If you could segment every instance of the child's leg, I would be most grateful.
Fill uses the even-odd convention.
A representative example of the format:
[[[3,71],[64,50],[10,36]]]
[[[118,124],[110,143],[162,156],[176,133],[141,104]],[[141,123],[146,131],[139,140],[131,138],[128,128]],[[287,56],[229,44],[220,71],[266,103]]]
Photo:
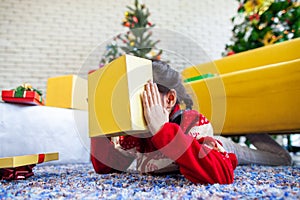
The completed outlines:
[[[219,136],[215,138],[221,141],[225,150],[230,153],[235,153],[237,157],[239,165],[249,164],[270,165],[291,165],[291,158],[289,154],[278,144],[271,138],[267,135],[257,135],[252,137],[248,135],[249,140],[255,144],[252,145],[256,146],[257,150],[246,147],[236,143],[224,137]]]
[[[248,134],[250,135],[246,135],[246,137],[257,149],[261,151],[270,152],[274,154],[279,155],[285,164],[283,165],[291,165],[292,163],[292,159],[288,151],[286,150],[273,139],[270,135],[266,134]]]

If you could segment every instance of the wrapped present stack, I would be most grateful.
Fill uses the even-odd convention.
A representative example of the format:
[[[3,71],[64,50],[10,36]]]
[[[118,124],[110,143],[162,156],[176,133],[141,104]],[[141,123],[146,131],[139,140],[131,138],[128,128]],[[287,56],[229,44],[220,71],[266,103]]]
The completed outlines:
[[[34,88],[29,84],[24,84],[12,90],[2,90],[2,100],[6,102],[13,103],[17,103],[35,105],[44,105],[44,100],[42,97],[42,92]]]

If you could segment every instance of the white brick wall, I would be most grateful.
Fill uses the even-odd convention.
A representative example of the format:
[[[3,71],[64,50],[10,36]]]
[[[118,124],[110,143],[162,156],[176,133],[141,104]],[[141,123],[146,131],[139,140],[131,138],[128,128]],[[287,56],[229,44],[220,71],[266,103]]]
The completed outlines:
[[[96,61],[86,61],[89,53],[99,45],[116,35],[126,30],[121,25],[127,5],[133,4],[134,0],[48,0],[0,0],[0,90],[13,88],[25,82],[29,82],[35,87],[41,89],[45,94],[48,77],[76,73],[81,69],[84,74]],[[230,38],[232,25],[230,19],[236,12],[237,4],[235,0],[199,0],[195,1],[187,0],[144,0],[151,13],[150,19],[156,26],[159,31],[153,33],[162,40],[161,45],[166,49],[164,57],[172,61],[175,67],[180,70],[188,65],[182,58],[174,60],[174,57],[188,57],[188,61],[194,65],[208,60],[221,58],[221,54]],[[175,51],[176,55],[168,51]],[[165,47],[163,43],[169,43]]]

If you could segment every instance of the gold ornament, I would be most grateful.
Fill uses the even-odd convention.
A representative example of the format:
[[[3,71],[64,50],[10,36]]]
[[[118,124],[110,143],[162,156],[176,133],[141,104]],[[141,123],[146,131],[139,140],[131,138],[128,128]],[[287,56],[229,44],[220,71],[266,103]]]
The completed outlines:
[[[251,15],[255,13],[258,13],[260,15],[264,13],[270,6],[274,1],[275,0],[248,0],[244,5],[245,10],[247,14],[247,15]]]
[[[281,34],[280,36],[276,36],[270,31],[263,37],[265,38],[261,41],[263,42],[265,46],[273,44],[277,41],[282,38]]]

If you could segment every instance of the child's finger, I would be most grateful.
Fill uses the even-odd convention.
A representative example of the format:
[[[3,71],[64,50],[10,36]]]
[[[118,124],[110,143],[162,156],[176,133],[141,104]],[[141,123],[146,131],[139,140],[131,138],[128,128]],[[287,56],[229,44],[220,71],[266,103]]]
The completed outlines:
[[[142,97],[143,101],[143,106],[145,111],[148,111],[150,106],[149,105],[148,100],[147,93],[145,90],[143,93],[143,99]]]
[[[158,105],[158,99],[155,87],[155,84],[154,83],[150,83],[151,92],[154,105]]]
[[[140,96],[141,96],[142,104],[144,110],[146,107],[144,93],[146,91],[143,91]]]
[[[161,103],[160,94],[156,83],[154,83],[155,92],[156,94],[157,104],[160,105],[161,105]]]
[[[146,85],[147,97],[149,107],[153,106],[153,101],[150,85],[150,83],[149,83]]]

